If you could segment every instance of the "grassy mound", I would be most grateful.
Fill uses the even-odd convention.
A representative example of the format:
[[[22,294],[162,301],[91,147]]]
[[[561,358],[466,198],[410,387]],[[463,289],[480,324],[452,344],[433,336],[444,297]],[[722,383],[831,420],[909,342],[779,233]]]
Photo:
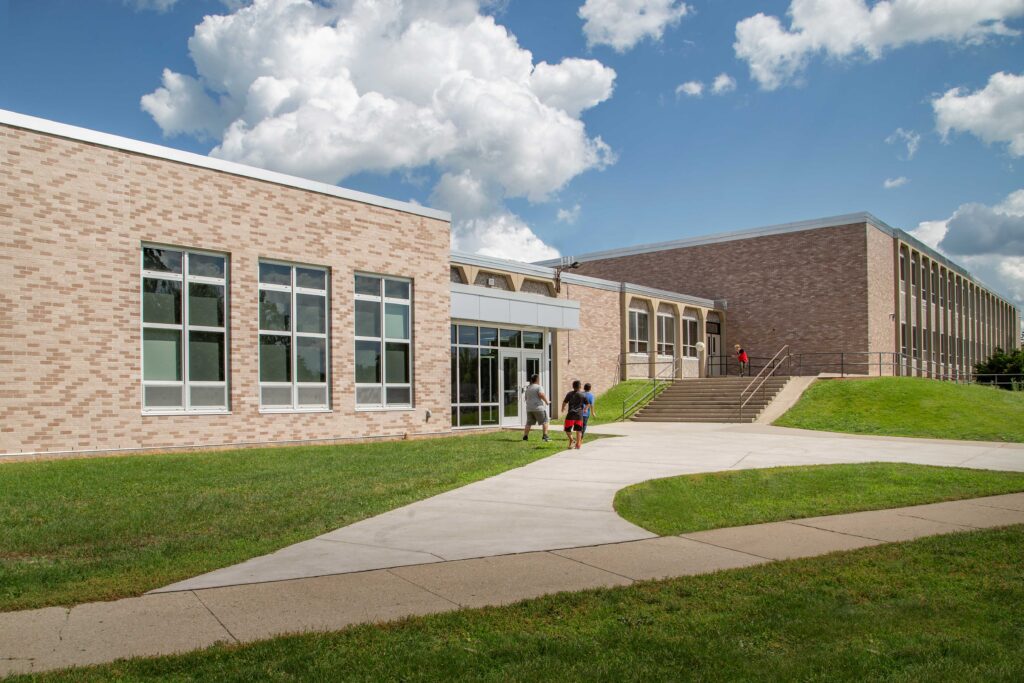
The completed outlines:
[[[989,387],[957,384],[918,378],[879,378],[860,380],[832,380],[814,382],[796,405],[775,422],[777,426],[850,433],[967,440],[1024,442],[1024,392],[1012,392]]]

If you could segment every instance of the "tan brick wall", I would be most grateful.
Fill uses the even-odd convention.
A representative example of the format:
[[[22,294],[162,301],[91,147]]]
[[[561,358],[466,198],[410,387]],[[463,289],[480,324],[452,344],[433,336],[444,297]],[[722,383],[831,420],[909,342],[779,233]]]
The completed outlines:
[[[571,382],[575,379],[594,384],[596,394],[603,393],[619,381],[618,367],[621,344],[621,294],[617,292],[563,283],[559,297],[580,302],[580,330],[561,330],[556,334],[555,357],[555,391],[558,402],[571,388]]]
[[[449,223],[311,192],[0,125],[0,344],[0,453],[183,446],[429,433],[449,430]],[[141,415],[140,302],[139,251],[142,240],[226,252],[230,260],[230,349],[231,415]],[[331,267],[331,413],[262,414],[258,411],[257,370],[257,261],[261,256]],[[354,408],[352,276],[356,269],[404,276],[414,279],[415,410],[358,413]]]
[[[714,299],[728,299],[724,348],[729,353],[734,343],[740,343],[752,357],[771,357],[785,343],[797,352],[836,351],[862,351],[868,348],[868,325],[866,264],[867,252],[866,225],[862,223],[639,254],[581,263],[580,274],[639,284]]]
[[[868,350],[888,354],[899,350],[897,346],[896,322],[893,318],[897,303],[896,293],[898,289],[895,240],[878,230],[869,228],[866,232],[867,242],[867,262]],[[894,368],[892,364],[894,359],[890,354],[871,358],[871,362],[880,364],[871,368],[871,374],[893,374]]]

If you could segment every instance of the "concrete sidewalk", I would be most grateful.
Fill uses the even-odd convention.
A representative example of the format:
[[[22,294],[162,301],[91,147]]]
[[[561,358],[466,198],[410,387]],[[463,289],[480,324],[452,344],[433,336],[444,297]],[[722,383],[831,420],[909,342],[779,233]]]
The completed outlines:
[[[162,655],[198,649],[218,643],[248,642],[288,633],[337,630],[352,625],[488,605],[500,605],[555,592],[628,585],[639,580],[691,575],[940,534],[1024,523],[1024,492],[985,498],[731,528],[612,544],[435,563],[321,577],[148,595],[107,603],[84,604],[70,609],[52,608],[0,614],[0,676],[112,661],[119,658]]]
[[[626,422],[592,428],[596,432],[624,435],[586,444],[582,450],[564,452],[490,478],[406,506],[250,560],[167,586],[155,592],[192,590],[434,563],[447,561],[650,539],[652,534],[622,519],[614,512],[613,501],[618,489],[649,479],[704,472],[782,466],[882,461],[1024,471],[1024,445],[878,437],[861,437],[757,425],[734,425]]]

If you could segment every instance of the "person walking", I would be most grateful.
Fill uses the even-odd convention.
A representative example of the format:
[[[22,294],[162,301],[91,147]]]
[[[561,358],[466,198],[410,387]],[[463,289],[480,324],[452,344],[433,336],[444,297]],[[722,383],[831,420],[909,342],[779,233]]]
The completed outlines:
[[[748,355],[745,351],[739,344],[735,344],[734,349],[739,366],[740,377],[741,376],[749,375],[749,359]]]
[[[592,383],[585,383],[583,387],[583,391],[587,399],[587,404],[585,407],[583,415],[583,427],[581,439],[586,433],[589,420],[592,416],[596,416],[595,403],[595,396],[592,392]]]
[[[578,379],[572,382],[572,390],[565,395],[561,408],[565,413],[564,430],[569,440],[569,449],[578,449],[582,446],[583,426],[583,412],[587,402],[586,396],[581,390],[581,383]]]
[[[525,392],[525,399],[527,415],[527,420],[523,435],[523,441],[528,441],[532,425],[541,425],[543,432],[542,441],[547,442],[551,440],[548,433],[549,427],[549,410],[550,402],[540,382],[540,374],[535,374],[530,377],[530,382]]]

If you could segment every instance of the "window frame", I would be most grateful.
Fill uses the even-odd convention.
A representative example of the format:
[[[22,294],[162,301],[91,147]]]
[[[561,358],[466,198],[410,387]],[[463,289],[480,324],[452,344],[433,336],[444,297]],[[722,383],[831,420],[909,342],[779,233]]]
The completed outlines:
[[[331,271],[330,267],[271,258],[258,258],[256,268],[257,292],[256,296],[257,376],[258,407],[260,413],[307,413],[332,412],[331,369],[332,365],[331,342]],[[290,338],[289,358],[291,382],[279,382],[263,381],[260,377],[262,365],[262,339],[264,335]],[[325,382],[298,382],[298,338],[317,338],[325,340]],[[289,329],[287,333],[281,330],[265,330],[261,327],[260,312],[260,294],[263,290],[290,293]],[[300,294],[324,297],[324,333],[301,332],[297,330],[298,317],[297,299]],[[259,268],[261,264],[284,266],[290,268],[290,285],[282,285],[260,282]],[[325,274],[325,290],[320,290],[297,286],[297,268],[321,271]],[[291,405],[263,405],[263,388],[291,388]],[[300,405],[298,399],[300,388],[325,388],[325,403],[316,405]]]
[[[628,311],[627,349],[630,354],[646,355],[650,353],[650,314],[648,310],[635,309],[631,307]],[[640,337],[640,316],[643,316],[644,323],[642,328],[645,332],[643,340]]]
[[[699,358],[697,350],[697,344],[700,340],[700,329],[698,317],[690,315],[682,315],[682,357],[687,358]],[[692,323],[693,336],[690,335],[691,328],[689,327]]]
[[[140,397],[141,415],[188,415],[231,414],[230,376],[230,254],[222,252],[171,245],[156,242],[142,241],[139,247],[139,252],[140,377]],[[180,332],[180,344],[181,380],[145,380],[145,333],[147,329],[174,330]],[[189,336],[192,331],[218,333],[224,336],[223,351],[224,381],[190,380]],[[179,282],[181,286],[180,314],[181,324],[145,322],[145,283],[147,279],[159,279]],[[189,285],[194,283],[221,286],[224,293],[224,315],[223,326],[190,325]],[[146,270],[144,256],[147,248],[180,252],[182,259],[180,273]],[[146,387],[162,387],[173,386],[181,388],[181,408],[161,406],[150,409],[146,405]],[[224,278],[216,278],[189,274],[189,254],[222,258],[224,262]],[[224,394],[223,407],[206,406],[192,407],[191,387],[222,387]]]
[[[380,373],[381,381],[377,383],[358,382],[356,378],[357,365],[353,362],[353,382],[354,390],[353,401],[356,411],[362,412],[415,410],[415,381],[414,312],[415,288],[413,278],[362,271],[355,271],[352,275],[351,282],[354,308],[356,301],[370,301],[379,303],[380,321],[380,337],[374,337],[355,334],[356,318],[357,313],[353,310],[353,352],[360,341],[378,342],[380,346]],[[406,344],[408,348],[408,383],[387,382],[387,346],[389,344]],[[409,327],[407,339],[392,338],[387,336],[386,310],[388,303],[408,306],[408,319]],[[377,278],[382,282],[379,296],[357,293],[355,287],[356,277],[366,277]],[[409,299],[401,299],[387,296],[386,281],[402,282],[408,285]],[[359,403],[359,392],[360,388],[380,388],[381,401],[377,403]],[[387,394],[389,388],[404,388],[409,390],[409,401],[401,403],[388,403]]]
[[[676,345],[676,315],[673,313],[668,313],[658,312],[656,316],[657,342],[656,347],[656,352],[659,357],[671,358],[675,358]],[[672,334],[672,343],[664,342],[666,329],[671,330]]]

